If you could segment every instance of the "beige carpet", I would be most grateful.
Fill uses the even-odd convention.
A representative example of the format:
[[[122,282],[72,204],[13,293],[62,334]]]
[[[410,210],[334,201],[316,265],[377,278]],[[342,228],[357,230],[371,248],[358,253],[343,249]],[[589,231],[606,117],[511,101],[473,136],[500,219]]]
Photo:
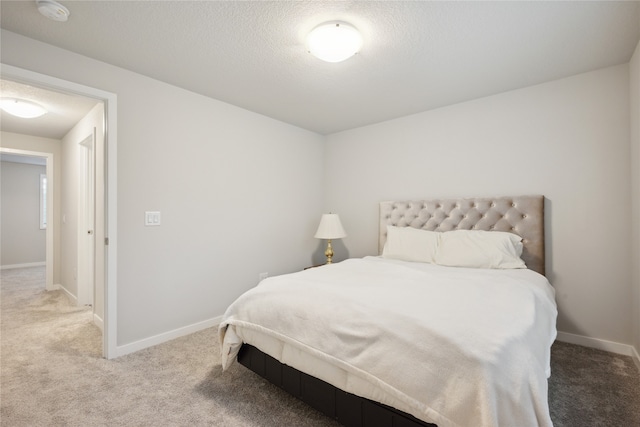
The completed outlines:
[[[0,328],[0,425],[5,426],[322,426],[333,426],[337,424],[238,365],[223,374],[219,363],[217,337],[213,328],[148,349],[110,361],[101,358],[101,332],[91,322],[91,314],[87,309],[71,307],[66,296],[60,291],[44,292],[44,268],[2,270]]]
[[[3,427],[38,426],[332,426],[337,424],[237,364],[230,371],[222,373],[219,361],[216,329],[210,329],[110,361],[101,358],[101,333],[91,322],[91,313],[85,309],[70,306],[65,295],[61,291],[44,292],[44,268],[27,268],[1,271],[0,356],[0,423]],[[553,350],[553,374],[550,384],[550,401],[555,426],[640,426],[640,375],[629,358],[566,344],[555,344]]]

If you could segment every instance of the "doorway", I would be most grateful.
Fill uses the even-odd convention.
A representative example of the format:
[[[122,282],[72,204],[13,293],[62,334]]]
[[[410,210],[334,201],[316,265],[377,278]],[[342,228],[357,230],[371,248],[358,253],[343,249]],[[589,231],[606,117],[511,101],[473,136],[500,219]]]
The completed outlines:
[[[94,164],[94,172],[103,174],[104,187],[101,195],[94,194],[94,201],[101,197],[103,202],[101,208],[95,210],[94,215],[102,218],[102,239],[96,238],[94,233],[95,247],[100,249],[102,256],[95,254],[94,259],[98,261],[94,266],[94,279],[99,278],[103,284],[102,289],[94,293],[93,300],[102,299],[103,311],[103,316],[101,320],[103,325],[103,357],[110,359],[118,356],[117,341],[117,298],[116,294],[117,288],[117,151],[117,113],[116,106],[117,98],[115,94],[42,74],[0,63],[1,78],[40,87],[83,96],[101,101],[104,106],[104,129],[100,129],[104,135],[103,142],[104,158],[101,164]],[[94,138],[94,156],[97,151]]]
[[[54,290],[55,288],[53,281],[54,273],[54,267],[53,263],[54,255],[54,235],[55,225],[53,221],[53,209],[54,191],[57,191],[51,183],[53,182],[53,153],[14,149],[0,147],[0,153],[18,157],[19,158],[44,159],[46,180],[48,184],[45,201],[47,206],[46,213],[45,244],[45,278],[45,290]]]

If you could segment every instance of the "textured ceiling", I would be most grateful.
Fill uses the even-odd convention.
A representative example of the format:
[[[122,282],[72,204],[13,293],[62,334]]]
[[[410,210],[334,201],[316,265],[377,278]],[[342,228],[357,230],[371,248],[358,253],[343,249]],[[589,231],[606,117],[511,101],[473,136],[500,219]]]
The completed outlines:
[[[34,1],[1,1],[2,28],[179,86],[323,134],[327,134],[614,65],[628,62],[640,37],[640,1],[535,2],[314,1],[63,1],[72,13],[67,23],[51,22],[38,13]],[[324,63],[305,52],[304,37],[314,26],[329,20],[348,21],[363,33],[364,43],[361,53],[343,63]]]

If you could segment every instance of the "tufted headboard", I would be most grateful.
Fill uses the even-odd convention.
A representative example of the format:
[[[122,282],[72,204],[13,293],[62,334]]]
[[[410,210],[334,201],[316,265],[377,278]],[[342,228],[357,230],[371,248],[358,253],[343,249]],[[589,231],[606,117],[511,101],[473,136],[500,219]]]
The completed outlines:
[[[515,197],[451,199],[408,201],[392,201],[380,203],[379,237],[379,253],[381,254],[386,241],[387,225],[405,226],[434,231],[448,231],[458,229],[468,229],[504,231],[515,233],[523,238],[523,251],[522,258],[528,268],[545,275],[544,214],[544,196],[517,196]]]

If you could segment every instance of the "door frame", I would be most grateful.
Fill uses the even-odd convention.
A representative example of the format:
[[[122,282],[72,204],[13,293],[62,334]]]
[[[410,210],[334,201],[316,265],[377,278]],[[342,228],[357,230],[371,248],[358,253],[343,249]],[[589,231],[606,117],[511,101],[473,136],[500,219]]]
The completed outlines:
[[[45,289],[49,291],[56,289],[53,280],[54,263],[53,259],[54,245],[54,233],[55,225],[53,221],[54,201],[53,193],[59,190],[55,188],[54,177],[53,153],[16,149],[0,147],[0,153],[13,154],[28,157],[37,157],[45,159],[45,168],[47,180],[47,193],[46,197],[47,209],[47,224],[45,232],[45,278]]]
[[[104,103],[105,171],[105,246],[105,265],[103,349],[103,357],[110,359],[118,356],[117,339],[117,94],[24,69],[0,63],[0,76],[7,79],[100,100]]]

